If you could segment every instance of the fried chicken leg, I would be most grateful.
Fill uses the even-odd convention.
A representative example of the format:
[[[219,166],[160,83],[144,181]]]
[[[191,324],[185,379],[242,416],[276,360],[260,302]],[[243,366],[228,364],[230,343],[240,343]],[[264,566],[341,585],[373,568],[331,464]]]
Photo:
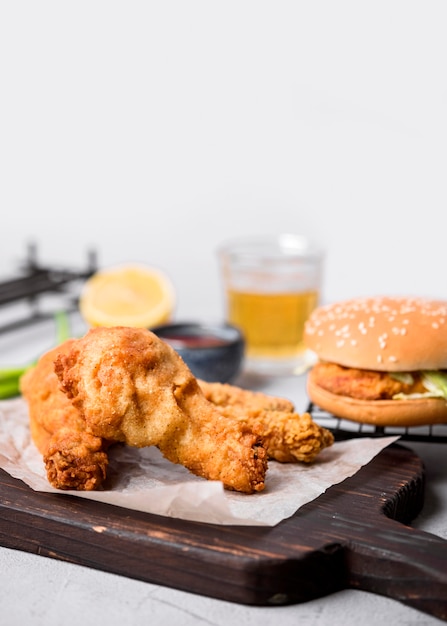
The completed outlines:
[[[199,380],[199,384],[206,398],[226,417],[247,424],[262,437],[265,446],[269,457],[280,462],[294,462],[298,461],[308,463],[312,462],[322,449],[332,445],[334,439],[332,433],[314,422],[309,413],[298,414],[294,410],[294,406],[289,400],[243,389],[228,384],[212,383]]]
[[[97,489],[106,477],[108,461],[107,452],[108,442],[85,431],[85,423],[78,411],[63,392],[59,388],[59,382],[54,370],[54,360],[57,354],[64,354],[70,350],[75,340],[68,341],[43,355],[35,366],[23,375],[21,381],[21,391],[28,404],[29,410],[31,436],[36,446],[43,456],[49,483],[54,487],[60,489],[89,490]]]
[[[56,357],[55,370],[63,390],[85,422],[85,430],[101,440],[120,442],[137,447],[154,445],[172,462],[181,464],[197,475],[209,479],[222,481],[226,488],[249,493],[263,490],[268,457],[260,438],[247,423],[227,419],[204,396],[197,381],[178,354],[168,345],[148,330],[136,328],[98,328],[91,330]]]

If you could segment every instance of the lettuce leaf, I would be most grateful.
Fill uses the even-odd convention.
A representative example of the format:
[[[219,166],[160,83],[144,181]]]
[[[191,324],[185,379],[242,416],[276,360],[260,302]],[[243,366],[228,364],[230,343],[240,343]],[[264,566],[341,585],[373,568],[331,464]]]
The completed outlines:
[[[425,398],[443,398],[447,400],[447,371],[427,371],[421,371],[421,376],[423,384],[427,391],[423,393],[410,393],[412,394],[399,393],[394,395],[393,399],[399,400]]]
[[[390,372],[390,377],[402,383],[410,385],[414,383],[414,378],[412,374],[408,372]]]
[[[428,390],[437,395],[437,397],[443,397],[447,399],[447,371],[422,371],[422,380],[424,385]]]

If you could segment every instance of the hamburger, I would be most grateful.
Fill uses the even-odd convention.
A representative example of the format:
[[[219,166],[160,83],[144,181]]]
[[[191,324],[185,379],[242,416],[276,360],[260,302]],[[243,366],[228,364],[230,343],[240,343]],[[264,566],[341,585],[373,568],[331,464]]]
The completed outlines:
[[[447,422],[447,302],[420,298],[388,297],[365,297],[340,302],[319,307],[312,313],[305,326],[304,339],[306,346],[315,353],[317,360],[307,377],[307,393],[312,402],[335,416],[359,422],[383,426],[412,426]]]

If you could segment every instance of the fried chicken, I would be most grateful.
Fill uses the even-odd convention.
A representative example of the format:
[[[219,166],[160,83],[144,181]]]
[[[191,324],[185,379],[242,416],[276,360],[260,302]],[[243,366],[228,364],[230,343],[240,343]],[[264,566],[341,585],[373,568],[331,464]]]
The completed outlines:
[[[84,430],[101,440],[122,442],[135,447],[156,446],[170,462],[181,464],[197,475],[208,479],[222,481],[226,488],[248,493],[260,491],[264,488],[268,457],[261,438],[246,422],[228,419],[211,403],[206,399],[197,381],[181,358],[170,346],[148,330],[122,327],[106,328],[99,327],[91,330],[82,338],[72,343],[69,350],[64,350],[55,358],[55,370],[63,390],[84,421]]]
[[[426,391],[417,373],[413,374],[408,383],[398,379],[385,372],[344,367],[334,363],[320,362],[314,366],[312,373],[313,381],[319,386],[334,394],[352,397],[361,400],[381,400],[392,399],[397,393],[420,393]]]
[[[90,490],[99,488],[106,477],[108,462],[107,450],[108,442],[87,432],[85,428],[85,423],[78,411],[59,387],[59,382],[54,370],[54,361],[57,355],[69,352],[74,342],[69,339],[67,342],[43,355],[35,366],[24,374],[21,379],[21,391],[29,406],[30,428],[32,439],[43,457],[49,483],[57,489]]]
[[[199,384],[206,398],[215,405],[220,412],[226,417],[249,425],[253,430],[261,436],[270,458],[280,462],[301,462],[310,463],[325,448],[333,444],[334,438],[331,432],[315,423],[309,413],[299,414],[295,412],[293,403],[288,400],[256,392],[241,389],[233,385],[217,383],[210,383],[199,379]]]

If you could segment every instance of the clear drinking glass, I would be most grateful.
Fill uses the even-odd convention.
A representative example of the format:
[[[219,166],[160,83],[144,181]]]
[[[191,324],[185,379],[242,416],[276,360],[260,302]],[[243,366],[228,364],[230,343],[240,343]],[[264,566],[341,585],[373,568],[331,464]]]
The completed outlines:
[[[284,375],[302,373],[308,367],[310,354],[303,344],[303,332],[305,321],[320,301],[322,278],[323,252],[320,246],[303,236],[292,234],[238,239],[223,244],[218,251],[223,283],[227,322],[240,328],[244,335],[246,344],[245,361],[245,370],[261,374]]]

